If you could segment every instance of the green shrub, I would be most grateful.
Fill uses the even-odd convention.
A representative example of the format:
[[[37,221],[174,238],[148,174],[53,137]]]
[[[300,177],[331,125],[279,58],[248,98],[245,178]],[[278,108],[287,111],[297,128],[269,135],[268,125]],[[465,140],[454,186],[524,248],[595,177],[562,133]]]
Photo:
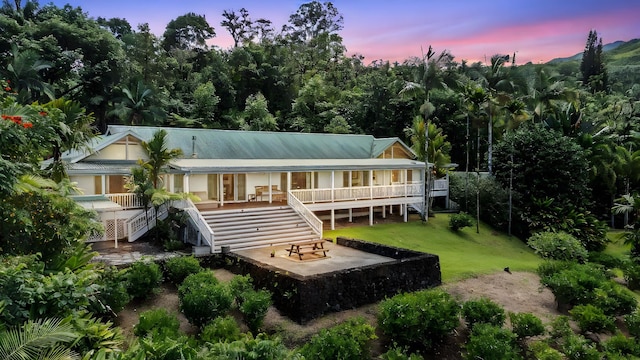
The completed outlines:
[[[509,315],[513,331],[519,339],[536,336],[544,334],[545,330],[544,326],[542,322],[539,318],[534,315],[530,313],[509,313]]]
[[[171,282],[177,285],[180,285],[188,275],[194,274],[199,272],[203,270],[199,262],[195,257],[191,256],[179,256],[167,260],[165,264],[166,275]]]
[[[454,231],[458,231],[463,228],[472,226],[474,224],[474,220],[472,216],[464,212],[461,212],[457,214],[451,214],[449,222],[449,227]]]
[[[162,282],[162,273],[158,264],[148,260],[139,260],[132,264],[126,271],[127,287],[127,291],[132,298],[146,298],[159,292],[160,286]]]
[[[179,297],[183,296],[187,292],[196,288],[200,288],[205,287],[218,285],[219,281],[211,270],[206,270],[193,274],[189,275],[184,279],[182,283],[178,288],[178,293]]]
[[[565,359],[562,353],[555,349],[551,347],[545,342],[541,341],[537,341],[529,345],[529,349],[533,355],[535,360],[563,360]]]
[[[560,349],[565,355],[568,360],[601,360],[601,355],[594,345],[582,336],[578,335],[572,333],[571,335],[567,336],[562,344]]]
[[[627,283],[628,288],[632,290],[640,290],[640,263],[632,261],[627,261],[623,266],[624,279]]]
[[[466,322],[469,329],[472,329],[477,323],[487,323],[499,327],[503,325],[505,320],[505,313],[503,308],[499,305],[487,298],[482,298],[475,300],[470,300],[464,303],[462,307],[462,314]]]
[[[233,299],[228,289],[224,284],[220,284],[211,271],[204,271],[187,276],[178,290],[181,310],[190,323],[201,328],[216,317],[224,315],[231,307]]]
[[[613,336],[603,344],[604,351],[607,355],[607,359],[614,358],[616,355],[620,358],[627,359],[633,356],[640,356],[640,346],[635,339],[628,338],[619,332]]]
[[[74,342],[71,349],[77,353],[85,355],[94,353],[102,349],[109,352],[115,352],[119,350],[124,341],[124,338],[121,329],[113,326],[112,321],[104,322],[96,318],[91,314],[83,310],[74,312],[64,320],[72,326],[75,333],[80,335]]]
[[[212,343],[209,347],[209,355],[208,359],[239,359],[274,360],[300,359],[300,357],[288,350],[279,338],[271,338],[265,334],[260,334],[256,337],[246,336],[238,340],[229,343],[223,342]]]
[[[322,330],[309,341],[300,351],[304,358],[309,360],[318,359],[370,359],[370,341],[376,338],[373,327],[365,323],[364,319],[358,318],[356,319],[351,319],[344,323],[335,326],[331,328]]]
[[[127,289],[126,274],[126,270],[119,270],[115,267],[111,266],[104,269],[104,271],[101,276],[102,281],[101,281],[99,293],[96,296],[96,301],[89,309],[96,315],[104,317],[115,317],[117,313],[121,311],[131,299]]]
[[[586,265],[579,265],[566,270],[562,270],[546,278],[541,278],[541,282],[551,290],[555,296],[558,304],[558,308],[562,310],[565,306],[569,307],[582,304],[587,304],[593,301],[595,297],[595,290],[605,284],[608,279],[602,270],[598,271],[596,269]]]
[[[546,259],[583,262],[587,259],[588,253],[584,246],[575,237],[564,232],[538,232],[529,237],[527,243],[535,252],[537,254]]]
[[[179,321],[176,315],[167,311],[165,308],[159,308],[142,312],[139,316],[139,322],[134,328],[134,334],[139,337],[143,337],[149,334],[161,336],[177,336],[179,332]]]
[[[611,331],[615,328],[614,319],[606,315],[603,310],[590,304],[585,305],[579,305],[570,310],[571,317],[577,322],[582,332],[587,332],[600,333],[606,331]]]
[[[578,267],[579,266],[575,262],[565,261],[546,260],[540,264],[536,270],[536,272],[540,277],[542,282],[550,277],[555,274],[561,271],[571,269]]]
[[[640,309],[636,309],[634,312],[624,316],[624,320],[625,324],[626,325],[630,335],[640,339]]]
[[[595,290],[593,294],[593,300],[590,302],[595,306],[603,310],[606,315],[613,316],[628,314],[634,311],[637,306],[637,300],[629,290],[622,286],[610,281],[602,283],[600,287]]]
[[[621,268],[624,262],[623,259],[618,256],[602,252],[592,251],[588,253],[588,261],[590,262],[599,264],[603,266],[607,269]]]
[[[271,293],[266,290],[257,290],[259,291],[249,290],[251,291],[246,291],[241,295],[242,299],[242,303],[239,308],[247,325],[252,333],[257,334],[259,329],[262,325],[267,312],[272,303]]]
[[[215,318],[205,326],[200,335],[202,341],[211,343],[224,342],[230,342],[238,340],[241,338],[241,334],[240,329],[235,319],[232,316],[228,315]]]
[[[379,329],[394,342],[401,346],[430,348],[450,334],[459,324],[459,304],[447,293],[438,289],[433,289],[397,295],[380,303],[380,309],[378,317]]]
[[[396,348],[392,348],[385,353],[381,355],[381,359],[384,360],[424,360],[424,359],[421,355],[414,353],[407,355],[402,349]]]
[[[518,349],[516,339],[516,335],[510,331],[487,323],[479,323],[474,326],[467,344],[466,345],[466,359],[474,360],[478,359],[489,360],[506,360],[521,359]]]
[[[235,275],[229,282],[229,288],[232,295],[236,301],[239,307],[241,305],[242,299],[242,294],[248,291],[254,291],[253,284],[252,285],[253,279],[248,275]]]

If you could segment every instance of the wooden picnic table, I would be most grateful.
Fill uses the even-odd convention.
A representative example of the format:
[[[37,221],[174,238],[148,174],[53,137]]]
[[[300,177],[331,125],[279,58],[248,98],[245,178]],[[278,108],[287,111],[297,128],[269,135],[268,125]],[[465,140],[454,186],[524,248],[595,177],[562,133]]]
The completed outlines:
[[[296,253],[301,261],[304,254],[317,254],[321,252],[325,258],[327,256],[326,252],[330,250],[324,248],[324,242],[323,238],[318,240],[311,240],[302,242],[290,243],[289,256]]]

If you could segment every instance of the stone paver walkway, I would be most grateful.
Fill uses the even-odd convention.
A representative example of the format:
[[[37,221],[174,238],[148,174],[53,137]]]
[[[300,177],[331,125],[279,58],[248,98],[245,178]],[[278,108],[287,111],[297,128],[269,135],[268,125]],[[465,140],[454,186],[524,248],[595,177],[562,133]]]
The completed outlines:
[[[174,257],[188,254],[184,251],[167,252],[163,249],[151,244],[145,242],[120,244],[117,249],[113,248],[95,250],[100,254],[93,258],[93,262],[102,262],[108,265],[119,266],[131,264],[143,258],[152,258],[155,260],[163,260]]]

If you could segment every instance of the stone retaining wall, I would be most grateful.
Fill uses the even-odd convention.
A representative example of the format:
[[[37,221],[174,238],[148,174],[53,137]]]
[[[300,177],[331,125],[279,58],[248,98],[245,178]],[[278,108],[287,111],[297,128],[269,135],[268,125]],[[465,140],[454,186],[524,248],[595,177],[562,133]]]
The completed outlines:
[[[285,315],[297,322],[304,323],[328,312],[345,310],[376,302],[401,292],[409,292],[441,285],[441,275],[438,255],[429,254],[387,246],[359,240],[337,237],[337,244],[395,259],[397,261],[309,276],[299,276],[233,253],[226,254],[226,267],[235,273],[250,274],[256,287],[269,289],[273,294],[274,305]]]

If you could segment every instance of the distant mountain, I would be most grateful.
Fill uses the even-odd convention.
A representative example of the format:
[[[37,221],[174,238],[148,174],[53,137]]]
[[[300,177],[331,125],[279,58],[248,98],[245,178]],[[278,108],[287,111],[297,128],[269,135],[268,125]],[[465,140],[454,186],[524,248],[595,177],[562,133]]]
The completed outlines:
[[[640,41],[640,39],[636,39],[628,41],[618,41],[604,45],[603,46],[603,52],[610,52],[626,44]],[[583,53],[581,52],[572,56],[563,58],[557,58],[553,59],[548,62],[550,64],[554,64],[571,61],[576,60],[581,60]]]

